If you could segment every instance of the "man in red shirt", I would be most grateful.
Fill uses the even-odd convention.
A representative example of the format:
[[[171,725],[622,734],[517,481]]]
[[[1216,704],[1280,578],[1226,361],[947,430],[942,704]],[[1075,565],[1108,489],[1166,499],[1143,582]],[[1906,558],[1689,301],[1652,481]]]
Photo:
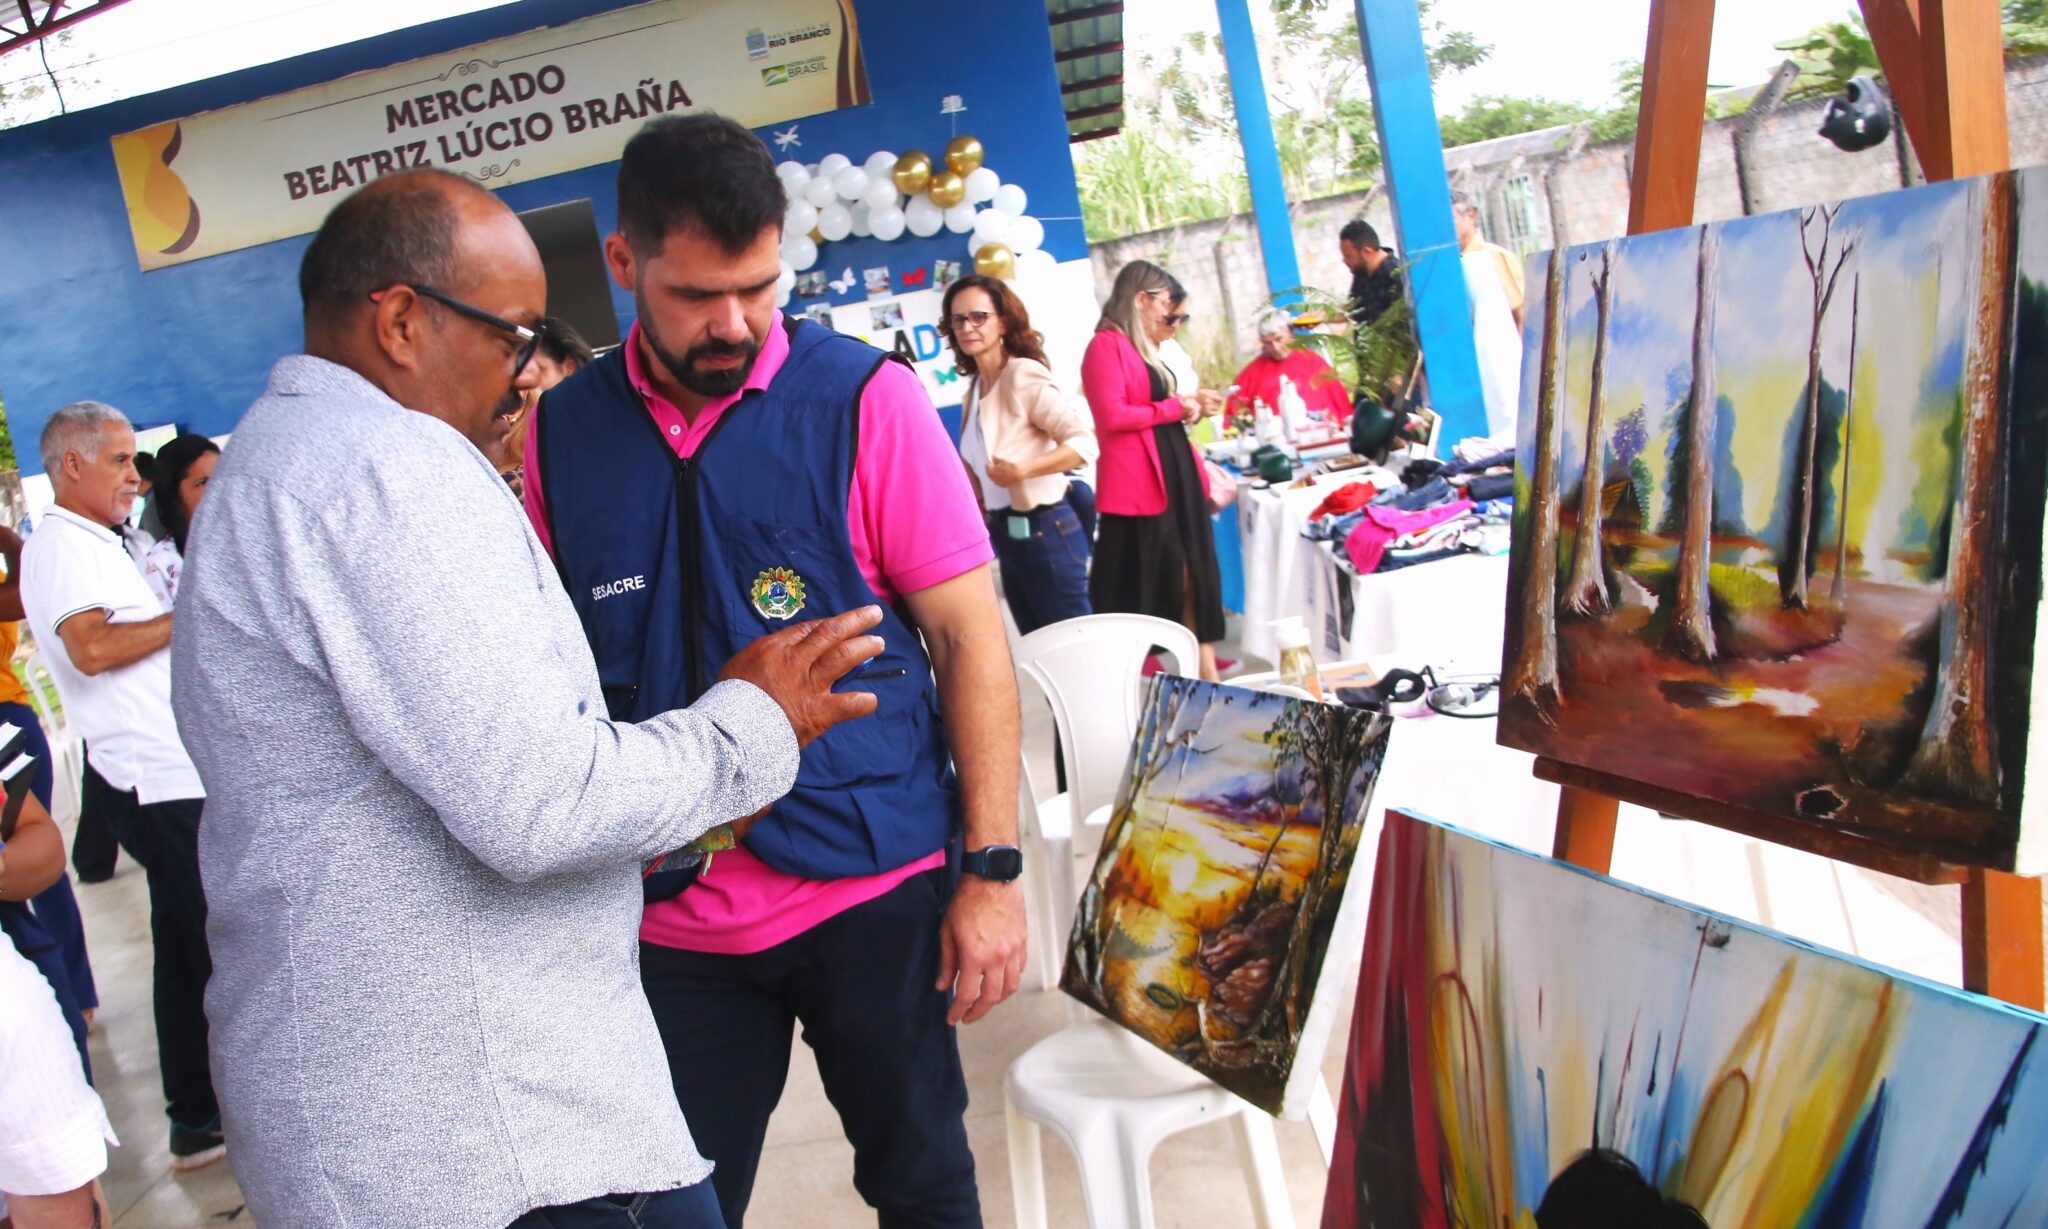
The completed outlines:
[[[1237,389],[1231,399],[1232,412],[1242,412],[1259,400],[1276,413],[1280,410],[1280,381],[1284,375],[1302,398],[1311,416],[1323,419],[1328,432],[1338,432],[1348,427],[1352,408],[1349,392],[1329,364],[1316,354],[1294,348],[1291,319],[1279,310],[1268,310],[1258,321],[1260,351],[1235,378]]]

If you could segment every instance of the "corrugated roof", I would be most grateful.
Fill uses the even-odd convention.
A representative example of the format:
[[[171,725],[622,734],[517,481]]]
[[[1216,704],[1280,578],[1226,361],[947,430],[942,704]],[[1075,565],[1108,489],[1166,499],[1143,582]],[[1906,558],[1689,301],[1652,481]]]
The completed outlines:
[[[1123,5],[1120,0],[1046,0],[1070,141],[1076,142],[1107,136],[1120,130],[1123,120]]]

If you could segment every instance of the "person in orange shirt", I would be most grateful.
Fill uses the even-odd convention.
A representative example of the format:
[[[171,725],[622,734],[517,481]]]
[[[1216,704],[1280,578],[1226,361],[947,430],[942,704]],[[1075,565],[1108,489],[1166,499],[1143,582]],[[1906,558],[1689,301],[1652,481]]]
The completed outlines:
[[[19,953],[37,966],[48,979],[84,1053],[84,1035],[98,1002],[82,921],[69,876],[61,873],[52,885],[25,900],[0,900],[0,929],[10,937]],[[54,779],[47,739],[30,702],[30,693],[13,668],[23,616],[20,581],[21,536],[11,528],[0,526],[0,559],[5,559],[6,577],[0,584],[0,721],[19,727],[25,737],[21,753],[35,758],[29,789],[44,811],[49,809]]]

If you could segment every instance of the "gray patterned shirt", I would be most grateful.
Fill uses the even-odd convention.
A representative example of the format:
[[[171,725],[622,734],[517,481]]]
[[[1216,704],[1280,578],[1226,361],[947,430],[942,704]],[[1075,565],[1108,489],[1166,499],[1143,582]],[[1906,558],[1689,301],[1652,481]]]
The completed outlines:
[[[213,1067],[235,1166],[256,1223],[274,1229],[498,1229],[536,1206],[692,1184],[708,1175],[673,1098],[666,1060],[638,979],[639,863],[779,798],[795,780],[798,746],[780,707],[750,684],[721,683],[692,707],[634,725],[606,721],[595,667],[577,619],[517,500],[469,442],[440,421],[402,408],[352,371],[308,356],[284,358],[234,434],[195,519],[175,619],[172,693],[180,730],[209,792],[199,842],[215,971],[207,993]]]

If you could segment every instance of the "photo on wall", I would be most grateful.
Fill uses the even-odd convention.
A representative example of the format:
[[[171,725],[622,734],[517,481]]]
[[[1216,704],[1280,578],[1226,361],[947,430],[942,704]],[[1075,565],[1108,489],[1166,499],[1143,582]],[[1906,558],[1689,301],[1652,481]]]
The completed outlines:
[[[2048,1224],[2048,1177],[2038,1155],[2048,1132],[2048,1017],[1886,970],[1446,826],[1390,810],[1382,830],[1321,1229],[1453,1229],[1464,1226],[1703,1224],[1711,1229],[1887,1229],[1892,1226],[1995,1227]]]
[[[1500,740],[1540,755],[1768,817],[1808,821],[1957,862],[2034,872],[2048,869],[2047,797],[2024,797],[2042,580],[2043,472],[2048,468],[2048,170],[2004,173],[1532,256]]]
[[[1080,899],[1061,989],[1133,1033],[1269,1113],[1296,1116],[1303,1110],[1342,992],[1321,993],[1326,953],[1355,953],[1365,913],[1365,893],[1351,875],[1391,727],[1385,717],[1356,710],[1161,674],[1154,676],[1097,862]]]

